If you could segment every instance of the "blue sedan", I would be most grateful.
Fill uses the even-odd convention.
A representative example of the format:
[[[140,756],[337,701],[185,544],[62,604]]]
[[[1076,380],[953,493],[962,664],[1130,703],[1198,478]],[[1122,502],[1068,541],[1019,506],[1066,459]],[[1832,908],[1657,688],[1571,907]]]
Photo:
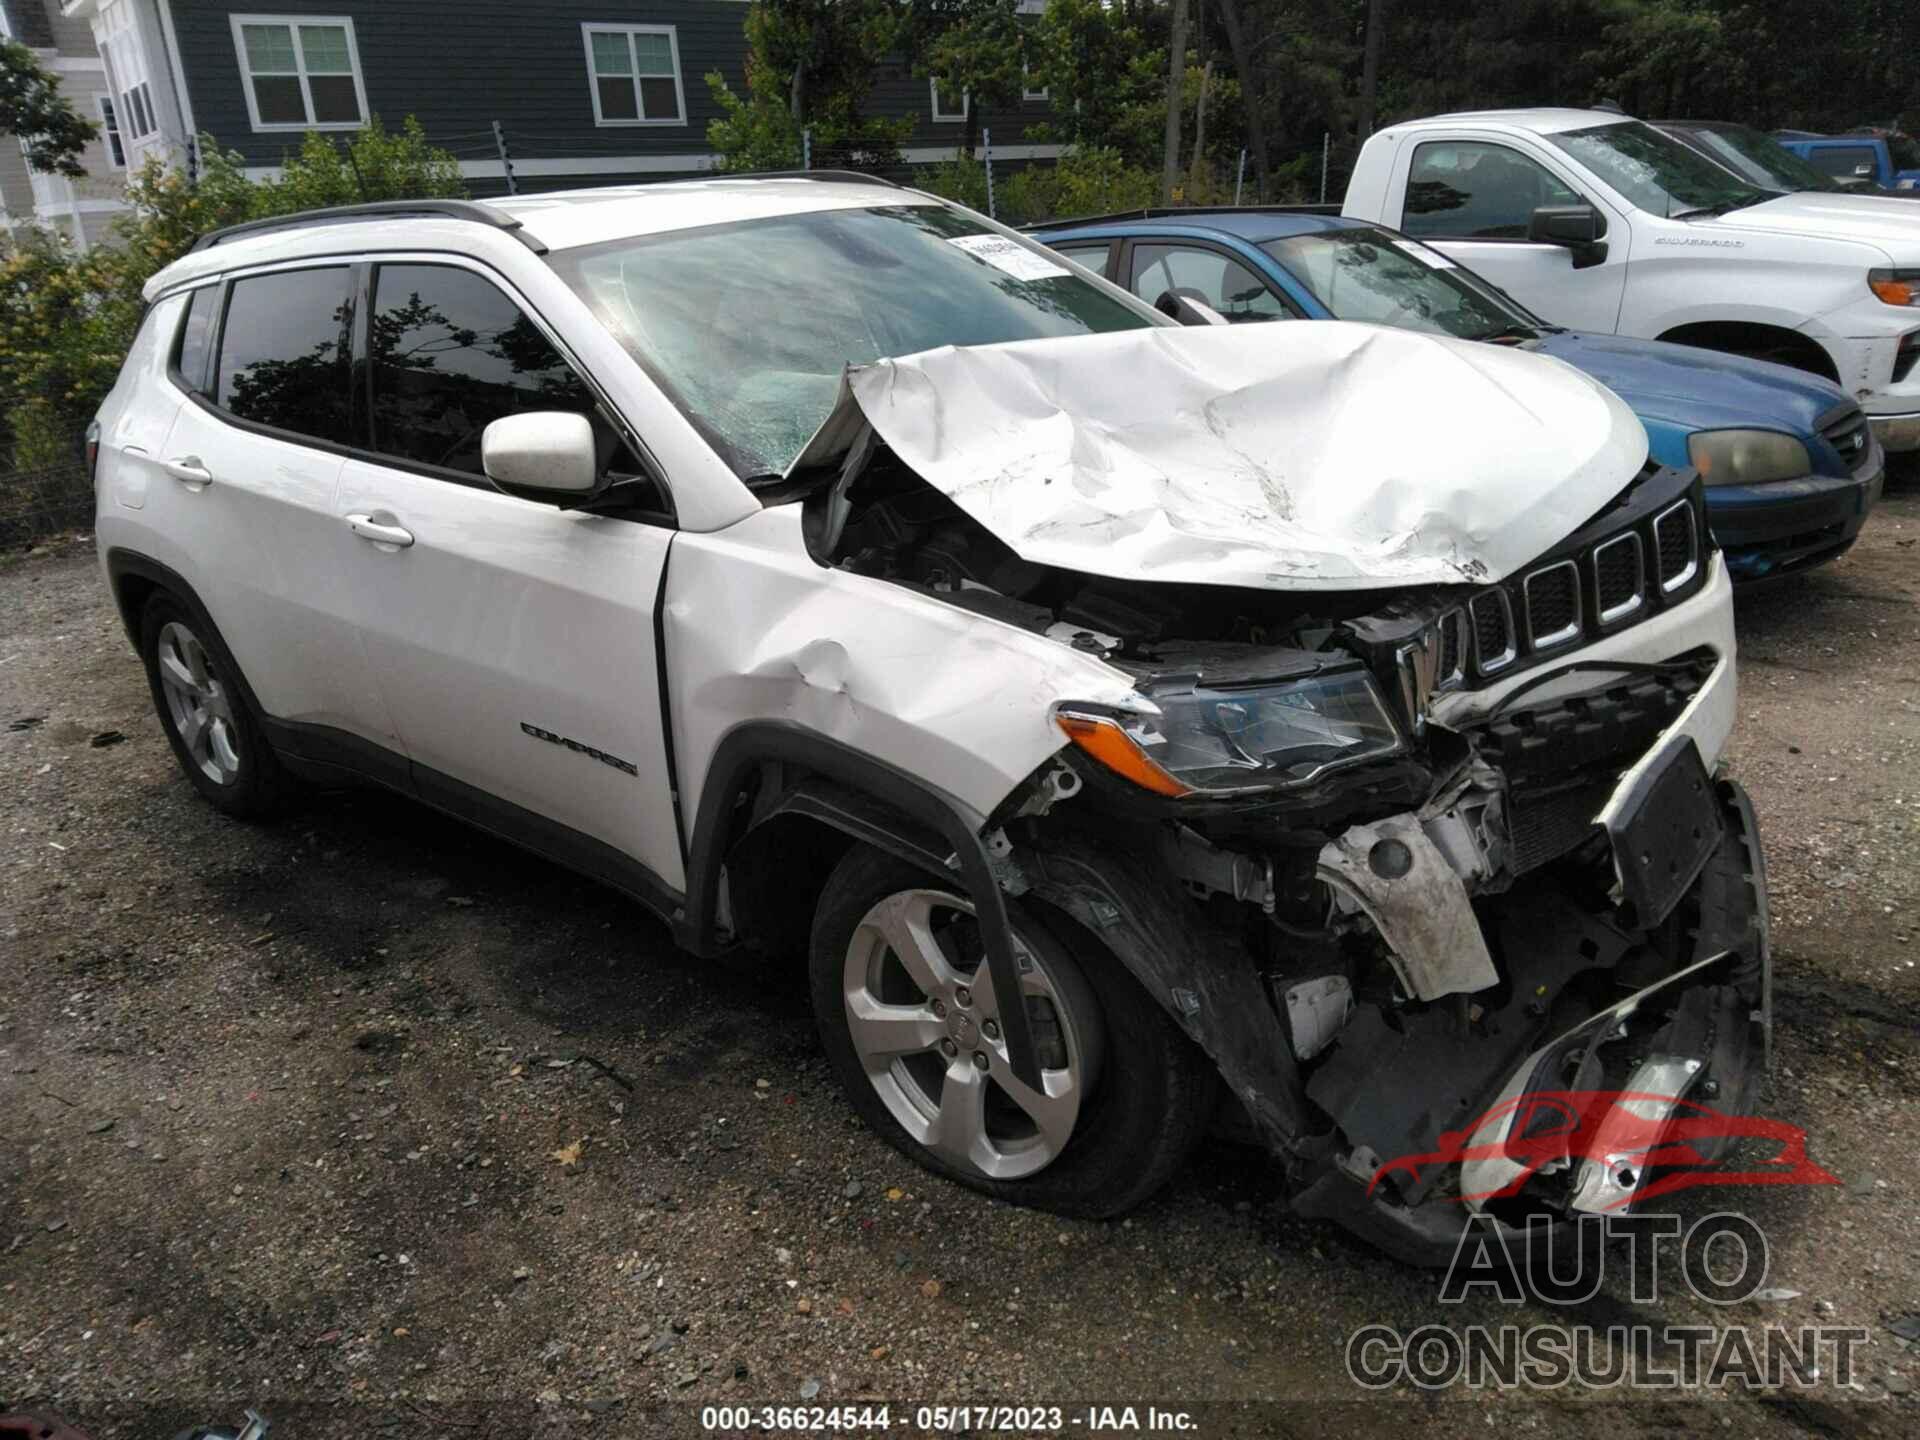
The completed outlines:
[[[1263,209],[1147,211],[1031,228],[1035,238],[1173,314],[1180,298],[1200,301],[1235,323],[1329,318],[1375,323],[1522,347],[1563,360],[1610,387],[1643,421],[1654,460],[1699,469],[1705,483],[1710,523],[1737,583],[1781,576],[1833,560],[1852,544],[1881,490],[1885,460],[1858,407],[1837,385],[1800,370],[1676,344],[1564,330],[1534,316],[1493,284],[1425,245],[1387,229],[1324,213]]]

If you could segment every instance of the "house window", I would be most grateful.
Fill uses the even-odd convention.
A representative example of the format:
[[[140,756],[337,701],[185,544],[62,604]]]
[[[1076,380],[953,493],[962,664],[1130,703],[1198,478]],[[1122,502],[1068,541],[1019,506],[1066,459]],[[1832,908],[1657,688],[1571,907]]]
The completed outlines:
[[[255,131],[358,128],[366,122],[367,106],[352,20],[343,17],[234,15],[232,25],[237,54],[244,79],[251,122]]]
[[[134,139],[143,138],[153,132],[155,127],[148,82],[142,81],[130,88],[124,98],[129,111],[130,133]]]
[[[1022,99],[1028,102],[1046,102],[1049,98],[1049,89],[1045,86],[1035,88],[1029,84],[1030,66],[1024,61],[1022,67],[1023,84]]]
[[[595,121],[598,126],[685,125],[686,119],[675,26],[620,26],[589,24],[583,26]]]
[[[126,154],[112,96],[96,94],[95,101],[100,119],[102,141],[113,169],[122,169],[126,168]]]
[[[956,97],[950,89],[945,89],[937,79],[931,79],[929,83],[931,101],[932,121],[936,123],[958,123],[966,120],[971,97],[964,90]]]
[[[116,139],[112,147],[118,164],[124,166],[124,146],[127,141],[138,141],[153,133],[158,123],[153,108],[150,88],[143,71],[136,74],[138,55],[130,56],[126,47],[103,42],[98,46],[109,84],[119,99],[103,115],[103,122],[113,130]],[[110,102],[112,97],[100,97],[103,102]]]

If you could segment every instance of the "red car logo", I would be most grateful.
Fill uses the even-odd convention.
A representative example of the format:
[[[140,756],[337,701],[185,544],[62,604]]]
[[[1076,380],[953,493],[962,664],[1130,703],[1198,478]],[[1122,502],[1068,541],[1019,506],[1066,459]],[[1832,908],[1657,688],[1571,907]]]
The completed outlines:
[[[1607,1169],[1624,1193],[1604,1208],[1617,1208],[1697,1185],[1837,1185],[1839,1179],[1806,1157],[1804,1129],[1771,1119],[1727,1114],[1695,1101],[1641,1092],[1595,1091],[1533,1091],[1499,1105],[1461,1129],[1441,1133],[1434,1151],[1389,1160],[1375,1171],[1368,1194],[1395,1174],[1417,1183],[1425,1169],[1483,1161],[1501,1162],[1498,1173],[1518,1172],[1498,1188],[1459,1195],[1460,1200],[1478,1202],[1513,1196],[1545,1168],[1590,1159]],[[1722,1168],[1717,1156],[1725,1144],[1740,1138],[1774,1142],[1778,1147],[1771,1159],[1746,1163],[1747,1169]],[[1651,1181],[1641,1180],[1650,1171],[1657,1173]]]

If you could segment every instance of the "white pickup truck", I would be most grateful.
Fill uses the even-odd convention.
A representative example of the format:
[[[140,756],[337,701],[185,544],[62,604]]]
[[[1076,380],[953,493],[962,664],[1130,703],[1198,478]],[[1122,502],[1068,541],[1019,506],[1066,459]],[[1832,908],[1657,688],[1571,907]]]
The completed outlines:
[[[1530,109],[1453,114],[1396,124],[1367,139],[1341,206],[1343,215],[1399,228],[1498,284],[1545,318],[1571,328],[1674,341],[1792,364],[1835,380],[1856,397],[1888,452],[1920,451],[1920,215],[1909,200],[1812,192],[1780,196],[1751,186],[1643,123],[1607,110]]]

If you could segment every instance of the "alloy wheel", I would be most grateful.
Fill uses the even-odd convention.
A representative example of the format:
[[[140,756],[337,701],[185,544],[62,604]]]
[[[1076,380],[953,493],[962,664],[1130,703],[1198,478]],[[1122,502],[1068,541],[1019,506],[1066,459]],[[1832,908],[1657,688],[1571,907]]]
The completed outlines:
[[[237,781],[242,763],[239,732],[230,691],[215,674],[204,644],[185,624],[171,620],[162,627],[157,638],[157,667],[169,717],[191,763],[216,784],[229,785]]]
[[[1015,937],[1021,994],[1036,1039],[1042,1088],[1028,1087],[1011,1070],[1000,1022],[1004,1002],[995,993],[970,903],[945,892],[915,889],[893,893],[874,905],[855,928],[846,953],[841,988],[849,1034],[861,1065],[887,1109],[914,1140],[953,1166],[999,1180],[1019,1179],[1043,1169],[1062,1154],[1097,1075],[1102,1036],[1091,1002],[1071,1003],[1086,992],[1084,980],[1049,973],[1049,962]]]

